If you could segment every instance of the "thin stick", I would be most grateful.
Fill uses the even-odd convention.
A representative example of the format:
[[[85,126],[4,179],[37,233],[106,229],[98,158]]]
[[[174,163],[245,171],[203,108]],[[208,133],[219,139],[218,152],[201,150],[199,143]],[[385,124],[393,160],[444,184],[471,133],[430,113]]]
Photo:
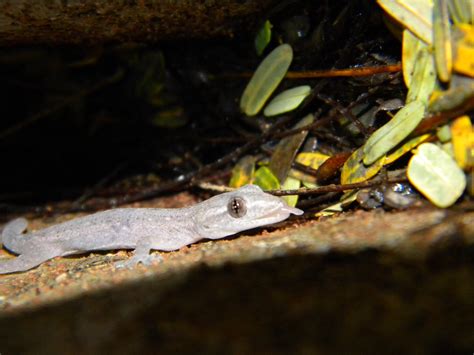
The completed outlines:
[[[335,77],[353,77],[370,76],[375,74],[397,72],[401,71],[401,64],[397,64],[393,65],[379,66],[342,69],[322,70],[299,72],[287,72],[286,78],[293,79],[322,78]]]
[[[233,191],[236,189],[234,188],[223,185],[220,185],[214,184],[207,182],[197,182],[195,185],[195,186],[201,188],[199,189],[207,190],[220,193],[229,192]]]
[[[368,131],[367,129],[357,117],[349,110],[341,105],[331,98],[327,96],[321,94],[317,94],[316,97],[320,100],[331,106],[347,119],[355,124],[355,125],[362,134],[366,137],[368,136]]]
[[[364,67],[341,69],[320,70],[296,72],[294,71],[288,71],[285,78],[292,79],[308,79],[319,78],[342,77],[358,77],[369,76],[382,73],[387,73],[400,72],[402,68],[402,64],[394,64],[392,65],[376,66],[368,67]],[[247,78],[252,76],[254,72],[242,72],[244,73],[230,74],[224,74],[223,78],[230,78],[243,77]]]
[[[301,195],[318,195],[327,193],[332,192],[340,192],[348,190],[377,186],[386,183],[392,183],[403,182],[407,181],[407,177],[399,177],[401,178],[383,179],[376,179],[368,181],[358,183],[339,185],[334,184],[323,186],[316,188],[303,188],[291,190],[270,190],[266,192],[276,196]]]

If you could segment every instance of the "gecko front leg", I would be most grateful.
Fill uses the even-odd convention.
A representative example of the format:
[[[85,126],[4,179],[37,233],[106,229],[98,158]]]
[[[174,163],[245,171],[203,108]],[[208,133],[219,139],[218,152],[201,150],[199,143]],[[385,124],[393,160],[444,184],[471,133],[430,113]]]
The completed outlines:
[[[142,238],[138,241],[135,249],[134,254],[130,259],[117,262],[114,264],[116,268],[133,268],[136,264],[141,263],[144,265],[150,265],[155,262],[160,262],[164,259],[158,254],[150,254],[152,247],[152,243],[151,238],[147,237],[146,238]]]

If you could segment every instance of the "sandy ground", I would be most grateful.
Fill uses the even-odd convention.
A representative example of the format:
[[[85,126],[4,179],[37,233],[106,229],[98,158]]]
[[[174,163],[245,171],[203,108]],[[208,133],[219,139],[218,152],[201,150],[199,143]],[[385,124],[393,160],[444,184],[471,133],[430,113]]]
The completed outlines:
[[[392,336],[404,340],[396,344],[396,351],[430,350],[442,345],[463,351],[474,338],[466,328],[474,325],[474,263],[474,212],[460,212],[423,207],[406,211],[355,211],[320,219],[293,218],[281,224],[222,240],[201,242],[175,252],[161,253],[163,261],[153,266],[116,270],[112,262],[129,257],[130,252],[120,251],[54,259],[29,272],[0,276],[0,327],[10,327],[9,336],[0,338],[0,352],[10,353],[100,353],[106,350],[130,353],[158,348],[165,352],[192,352],[198,345],[207,353],[226,351],[233,353],[273,352],[318,353],[329,351],[368,351],[371,338],[379,348]],[[192,197],[183,193],[177,198],[150,202],[154,206],[185,205],[191,203]],[[40,228],[57,220],[33,220],[31,228]],[[444,318],[459,314],[458,318],[445,325]],[[370,331],[368,340],[361,341],[359,333]],[[416,328],[417,321],[424,324],[422,328]],[[384,319],[383,325],[379,324],[378,315]],[[60,220],[73,217],[61,215]],[[229,335],[236,341],[229,343]],[[0,257],[9,257],[5,251]],[[286,335],[276,335],[283,330]]]

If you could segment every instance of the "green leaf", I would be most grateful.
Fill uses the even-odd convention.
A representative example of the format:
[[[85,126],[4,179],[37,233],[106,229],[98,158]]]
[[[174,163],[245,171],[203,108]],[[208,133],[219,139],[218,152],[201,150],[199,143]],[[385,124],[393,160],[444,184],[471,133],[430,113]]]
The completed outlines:
[[[378,4],[390,15],[429,45],[431,45],[433,40],[432,25],[433,4],[431,0],[377,0]]]
[[[451,17],[456,25],[458,23],[473,24],[474,22],[474,3],[470,0],[448,0],[448,5],[450,12]]]
[[[416,153],[411,159],[408,165],[407,174],[410,182],[429,200],[436,206],[444,208],[454,204],[462,194],[466,186],[466,179],[465,175],[450,155],[433,143],[423,143],[417,149]]]
[[[272,32],[271,31],[272,27],[273,27],[269,20],[266,20],[265,22],[260,29],[257,34],[254,42],[256,51],[258,56],[262,54],[266,47],[269,43],[271,39]]]
[[[390,164],[398,159],[405,154],[431,137],[431,134],[423,134],[425,135],[418,136],[411,139],[404,143],[404,144],[389,155],[385,158],[384,165]]]
[[[440,127],[439,127],[436,133],[437,137],[442,144],[451,140],[451,133],[450,128],[448,124],[447,124]]]
[[[433,25],[434,55],[436,62],[436,67],[439,79],[443,82],[449,82],[451,75],[453,62],[452,57],[451,26],[449,16],[447,0],[434,0],[433,15]]]
[[[311,87],[307,85],[303,85],[286,90],[275,96],[265,108],[264,111],[264,115],[268,117],[277,115],[293,110],[298,107],[311,92]]]
[[[280,184],[277,178],[276,177],[268,167],[264,166],[262,166],[256,171],[254,179],[254,184],[260,187],[264,190],[269,190],[278,189],[280,188]]]
[[[282,44],[273,50],[261,63],[254,73],[245,90],[241,98],[240,105],[241,110],[248,116],[254,116],[259,112],[284,77],[293,59],[293,52],[291,46],[287,44]]]
[[[364,164],[369,165],[373,163],[386,154],[390,150],[396,146],[412,132],[423,118],[424,114],[424,105],[419,101],[413,101],[397,112],[397,114],[387,123],[372,134],[363,147],[364,157]]]
[[[436,84],[436,75],[434,61],[433,57],[427,47],[423,47],[419,49],[416,57],[416,61],[414,65],[414,70],[410,88],[407,95],[406,104],[415,101],[420,101],[426,106]]]
[[[402,55],[403,71],[403,75],[406,86],[410,89],[412,80],[414,73],[414,68],[418,54],[422,48],[428,48],[428,46],[411,32],[408,30],[403,31]]]
[[[348,206],[357,199],[357,194],[358,190],[351,190],[349,191],[348,191],[341,197],[340,202],[337,203],[327,207],[324,209],[320,211],[315,214],[315,217],[330,216],[336,213],[341,212]]]
[[[285,181],[281,188],[285,190],[289,190],[298,189],[301,185],[301,184],[300,180],[290,177],[288,177]],[[299,195],[287,195],[289,196],[284,196],[282,197],[286,202],[289,206],[294,207],[296,206],[298,199]]]
[[[182,107],[173,107],[166,110],[162,110],[155,114],[152,118],[152,124],[159,127],[174,128],[178,128],[184,126],[188,122],[188,118],[186,116]]]

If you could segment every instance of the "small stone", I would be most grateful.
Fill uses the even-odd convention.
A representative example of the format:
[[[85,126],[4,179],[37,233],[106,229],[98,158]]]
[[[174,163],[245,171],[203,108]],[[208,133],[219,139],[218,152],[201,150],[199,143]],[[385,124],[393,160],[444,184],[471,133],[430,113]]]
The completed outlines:
[[[56,277],[55,281],[57,282],[55,283],[60,283],[66,280],[67,278],[67,273],[64,273],[60,274],[60,275]]]

